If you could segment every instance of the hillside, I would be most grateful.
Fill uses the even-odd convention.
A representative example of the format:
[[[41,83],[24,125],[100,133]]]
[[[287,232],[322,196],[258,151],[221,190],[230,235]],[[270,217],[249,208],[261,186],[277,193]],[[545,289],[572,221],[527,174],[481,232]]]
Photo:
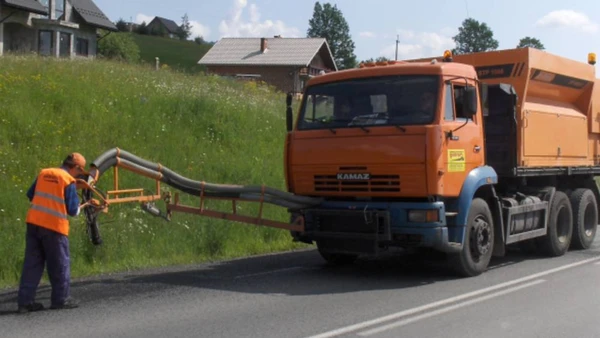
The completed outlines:
[[[192,41],[183,41],[175,39],[166,38],[155,36],[135,34],[131,34],[134,40],[140,49],[140,56],[143,61],[152,64],[155,62],[155,57],[159,57],[161,64],[166,64],[175,69],[183,70],[192,73],[197,73],[205,68],[197,63],[212,46],[208,44],[200,45]],[[112,33],[115,34],[130,34],[128,33]]]
[[[158,162],[187,177],[214,183],[261,184],[284,189],[282,161],[285,126],[285,97],[251,83],[236,83],[210,76],[197,75],[193,76],[165,71],[148,71],[147,67],[126,65],[104,61],[70,61],[31,57],[3,57],[0,66],[0,204],[0,287],[17,284],[20,273],[24,250],[25,216],[29,205],[25,193],[41,168],[59,165],[68,152],[79,151],[87,157],[88,163],[107,150],[119,147],[150,161]],[[143,213],[136,204],[111,206],[108,214],[100,217],[104,246],[94,247],[87,237],[82,219],[71,219],[72,277],[106,272],[154,266],[192,263],[295,248],[287,231],[227,222],[203,217],[176,213],[170,223]],[[154,189],[153,181],[120,171],[120,188],[139,188]],[[265,217],[281,220],[289,219],[285,209],[268,206],[264,211]],[[238,206],[240,213],[258,215],[258,209],[253,202]],[[112,175],[110,171],[100,178],[100,188],[106,191],[112,188]],[[208,207],[231,211],[231,204],[217,204],[210,202]],[[198,199],[189,197],[183,201],[198,206]]]

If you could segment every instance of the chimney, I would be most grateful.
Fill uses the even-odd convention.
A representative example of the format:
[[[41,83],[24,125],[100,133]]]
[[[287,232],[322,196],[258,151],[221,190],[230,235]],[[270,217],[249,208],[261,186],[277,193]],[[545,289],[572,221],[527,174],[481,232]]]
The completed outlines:
[[[266,51],[267,47],[267,39],[265,38],[261,38],[261,52],[264,53]]]

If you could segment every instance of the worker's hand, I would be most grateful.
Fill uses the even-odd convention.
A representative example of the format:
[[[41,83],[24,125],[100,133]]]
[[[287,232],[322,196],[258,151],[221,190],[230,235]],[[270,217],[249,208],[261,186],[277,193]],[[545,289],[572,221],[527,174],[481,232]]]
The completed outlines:
[[[96,207],[96,208],[101,206],[99,201],[96,199],[92,199],[87,202],[80,205],[80,208],[84,208],[88,206],[91,206]]]

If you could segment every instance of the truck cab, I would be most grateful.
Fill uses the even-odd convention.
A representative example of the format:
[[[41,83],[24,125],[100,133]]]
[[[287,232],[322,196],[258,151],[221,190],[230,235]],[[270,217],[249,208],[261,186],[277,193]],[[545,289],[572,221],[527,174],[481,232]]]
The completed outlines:
[[[473,193],[482,186],[495,183],[497,178],[493,170],[485,165],[485,154],[481,97],[475,69],[470,65],[434,60],[420,63],[388,62],[373,64],[357,69],[324,75],[311,79],[304,92],[294,128],[289,130],[286,146],[286,177],[288,190],[298,195],[321,197],[325,200],[318,208],[299,211],[305,219],[306,232],[293,234],[299,240],[316,243],[323,256],[332,261],[350,261],[360,253],[375,254],[391,246],[427,246],[460,257],[466,233],[477,240],[469,254],[484,265],[490,260],[493,236],[491,225],[478,227],[471,232],[465,229],[468,215],[460,209],[461,193]]]

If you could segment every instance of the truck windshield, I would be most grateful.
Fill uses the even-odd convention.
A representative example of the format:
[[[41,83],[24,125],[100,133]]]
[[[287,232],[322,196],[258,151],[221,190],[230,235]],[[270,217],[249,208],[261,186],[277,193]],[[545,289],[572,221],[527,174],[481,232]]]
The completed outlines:
[[[390,125],[418,125],[429,124],[433,122],[437,103],[439,80],[439,76],[411,75],[397,75],[391,76],[351,80],[312,86],[307,89],[304,95],[298,126],[299,130],[343,128]]]

